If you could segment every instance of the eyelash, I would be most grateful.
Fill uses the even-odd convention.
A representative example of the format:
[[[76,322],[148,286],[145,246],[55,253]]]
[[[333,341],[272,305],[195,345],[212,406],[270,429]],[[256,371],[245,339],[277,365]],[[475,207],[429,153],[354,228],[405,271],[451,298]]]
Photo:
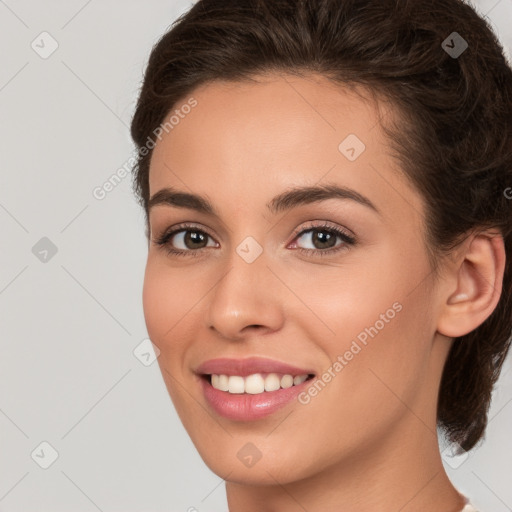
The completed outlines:
[[[352,246],[356,245],[357,241],[354,237],[349,235],[344,231],[325,223],[320,225],[311,225],[304,229],[297,230],[293,235],[293,240],[306,233],[313,231],[326,231],[342,239],[343,243],[336,248],[323,250],[319,249],[306,249],[299,247],[295,249],[303,253],[322,257],[332,255],[341,251],[349,249]],[[153,242],[166,250],[169,255],[178,256],[188,256],[197,257],[201,255],[202,249],[190,250],[177,250],[172,247],[169,242],[173,236],[183,231],[190,231],[202,233],[213,239],[209,233],[190,224],[185,223],[175,227],[172,231],[164,233]]]

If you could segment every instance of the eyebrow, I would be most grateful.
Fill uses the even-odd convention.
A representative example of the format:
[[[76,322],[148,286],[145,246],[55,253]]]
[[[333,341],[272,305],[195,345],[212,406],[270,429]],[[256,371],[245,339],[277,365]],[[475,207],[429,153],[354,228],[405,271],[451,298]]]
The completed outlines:
[[[335,184],[325,184],[323,185],[295,187],[278,195],[266,204],[268,210],[274,215],[280,212],[301,206],[330,199],[336,199],[351,200],[371,209],[380,215],[379,209],[366,197],[353,189]],[[148,203],[148,212],[152,208],[158,205],[164,205],[194,210],[209,215],[220,217],[215,208],[207,198],[199,195],[180,191],[167,187],[156,192],[150,199]]]

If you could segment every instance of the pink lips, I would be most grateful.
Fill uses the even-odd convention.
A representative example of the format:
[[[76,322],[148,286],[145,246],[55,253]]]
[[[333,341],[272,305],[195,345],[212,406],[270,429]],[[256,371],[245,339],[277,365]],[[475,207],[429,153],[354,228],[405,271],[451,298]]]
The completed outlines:
[[[244,377],[256,373],[268,373],[289,374],[293,376],[316,373],[310,369],[300,368],[276,361],[258,357],[253,357],[245,359],[229,359],[225,358],[210,360],[203,363],[194,371],[204,377],[200,379],[204,397],[214,412],[228,419],[238,421],[253,421],[268,416],[292,402],[310,383],[309,379],[303,382],[286,389],[282,389],[258,394],[235,394],[215,389],[205,375],[212,374],[238,375]]]
[[[256,373],[269,373],[290,374],[294,376],[306,374],[314,374],[315,372],[311,369],[300,368],[277,361],[265,358],[257,357],[252,357],[244,359],[238,359],[222,358],[210,360],[203,363],[195,370],[197,374],[215,374],[238,375],[244,377]]]

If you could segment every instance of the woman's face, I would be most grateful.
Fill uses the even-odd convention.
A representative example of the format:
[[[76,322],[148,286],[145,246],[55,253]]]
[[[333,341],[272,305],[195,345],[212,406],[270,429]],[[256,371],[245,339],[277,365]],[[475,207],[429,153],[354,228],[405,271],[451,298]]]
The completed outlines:
[[[388,153],[378,117],[391,118],[394,112],[382,108],[378,113],[372,103],[320,77],[303,78],[268,75],[257,83],[211,83],[194,91],[195,107],[180,109],[189,98],[174,107],[181,115],[156,143],[150,167],[150,197],[165,189],[205,198],[213,213],[185,196],[156,200],[150,210],[150,240],[143,292],[144,311],[149,336],[160,351],[158,361],[172,401],[197,450],[212,471],[232,481],[251,483],[285,483],[312,476],[335,464],[340,469],[374,458],[388,446],[404,446],[419,436],[434,442],[437,388],[449,342],[436,333],[436,296],[424,241],[423,200],[400,175],[398,165]],[[205,362],[220,358],[243,360],[255,356],[294,367],[293,371],[273,365],[200,368]],[[215,386],[232,386],[229,391],[214,389],[205,373],[225,374]],[[283,390],[272,388],[289,372],[299,385],[290,388],[285,377]],[[321,187],[320,192],[295,193],[286,200],[282,196],[302,187]],[[314,374],[314,378],[300,383],[301,373]],[[155,242],[175,230],[163,246]],[[240,378],[258,372],[261,376]]]

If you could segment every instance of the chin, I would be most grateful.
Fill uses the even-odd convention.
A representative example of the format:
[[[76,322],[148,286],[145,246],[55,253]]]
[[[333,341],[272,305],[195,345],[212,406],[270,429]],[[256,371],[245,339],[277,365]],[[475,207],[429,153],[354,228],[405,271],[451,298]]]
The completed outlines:
[[[201,442],[194,442],[197,450],[202,459],[209,469],[220,477],[230,481],[242,484],[259,485],[275,485],[277,480],[281,485],[308,477],[307,465],[304,454],[294,448],[298,444],[290,443],[285,447],[276,439],[276,444],[259,442],[258,436],[251,437],[246,435],[240,436],[233,432],[233,437],[225,438],[224,442],[220,443],[205,436],[201,436]]]

